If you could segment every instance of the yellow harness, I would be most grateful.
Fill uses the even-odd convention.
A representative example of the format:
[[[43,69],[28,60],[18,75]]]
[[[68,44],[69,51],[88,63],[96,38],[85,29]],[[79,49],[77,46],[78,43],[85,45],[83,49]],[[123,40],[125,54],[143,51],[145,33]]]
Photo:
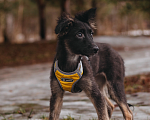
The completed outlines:
[[[60,70],[58,66],[58,60],[55,61],[54,69],[55,75],[62,89],[66,91],[73,92],[74,92],[74,88],[75,84],[79,81],[82,76],[83,72],[82,61],[80,61],[80,63],[78,65],[77,69],[75,71],[71,72],[65,72]]]

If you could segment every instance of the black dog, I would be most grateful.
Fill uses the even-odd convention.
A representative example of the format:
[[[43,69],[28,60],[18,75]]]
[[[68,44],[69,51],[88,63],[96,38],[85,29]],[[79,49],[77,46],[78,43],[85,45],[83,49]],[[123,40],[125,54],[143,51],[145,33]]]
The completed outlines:
[[[58,34],[58,42],[57,51],[52,69],[51,70],[51,93],[52,93],[50,101],[50,111],[49,120],[59,120],[59,115],[61,110],[63,97],[65,90],[72,92],[79,92],[83,90],[90,99],[94,106],[97,112],[98,118],[100,120],[110,120],[114,106],[111,102],[106,95],[104,88],[107,87],[110,98],[114,100],[119,106],[124,116],[125,120],[133,120],[133,116],[131,111],[128,106],[124,90],[124,63],[120,55],[107,44],[101,43],[94,43],[93,40],[94,18],[96,9],[93,8],[89,10],[78,14],[73,18],[69,17],[71,16],[65,14],[60,17],[58,21],[58,25],[56,26],[55,33]],[[88,58],[91,62],[89,64]]]

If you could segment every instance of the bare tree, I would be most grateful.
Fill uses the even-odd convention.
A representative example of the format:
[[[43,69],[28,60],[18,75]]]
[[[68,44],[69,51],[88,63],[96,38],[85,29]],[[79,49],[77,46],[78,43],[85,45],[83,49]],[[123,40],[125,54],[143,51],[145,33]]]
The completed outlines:
[[[45,0],[36,0],[38,5],[39,13],[39,17],[40,31],[40,36],[43,41],[46,37],[46,25],[45,12],[45,7],[46,5]]]
[[[12,41],[13,39],[13,25],[14,21],[13,14],[11,13],[7,13],[5,17],[6,21],[5,22],[4,35],[4,42],[14,42]]]
[[[92,7],[96,8],[97,6],[97,0],[92,0]]]
[[[79,11],[84,11],[85,9],[85,1],[83,0],[76,0],[76,9]]]
[[[92,4],[91,2],[93,8],[96,8],[97,6],[97,0],[92,0]],[[95,35],[97,35],[97,29],[95,29],[94,32]]]
[[[12,13],[9,9],[10,9],[8,6],[8,4],[11,4],[7,2],[9,1],[5,0],[4,1],[4,7],[5,11],[4,9],[5,15],[5,21],[4,34],[3,32],[4,38],[4,42],[14,42],[12,41],[13,39],[13,33],[14,21],[14,17]],[[10,1],[8,2],[12,2],[14,1]]]
[[[23,0],[19,0],[18,14],[18,17],[17,24],[18,22],[17,29],[19,33],[23,33],[23,24],[22,26],[23,22],[23,16],[24,6],[23,2],[25,2]]]
[[[66,12],[66,13],[70,13],[70,0],[61,0],[61,13]]]

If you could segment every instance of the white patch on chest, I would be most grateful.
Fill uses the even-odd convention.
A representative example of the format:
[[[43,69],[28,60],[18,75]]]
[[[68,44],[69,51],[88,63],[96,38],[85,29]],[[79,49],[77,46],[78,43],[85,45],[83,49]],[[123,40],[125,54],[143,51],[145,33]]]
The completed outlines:
[[[74,62],[78,60],[79,56],[77,55],[71,55],[69,56],[68,57],[68,61]]]

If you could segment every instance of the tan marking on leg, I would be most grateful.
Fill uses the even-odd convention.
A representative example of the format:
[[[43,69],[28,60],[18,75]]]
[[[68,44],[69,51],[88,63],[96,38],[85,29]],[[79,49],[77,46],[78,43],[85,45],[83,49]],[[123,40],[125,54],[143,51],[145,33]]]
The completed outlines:
[[[55,105],[54,114],[55,112],[54,116],[54,120],[59,120],[59,115],[61,110],[62,104],[63,103],[62,98],[57,98],[57,100],[55,101],[57,101]]]
[[[100,91],[104,91],[103,90],[106,85],[106,78],[104,73],[99,73],[101,74],[97,74],[95,77],[96,83],[98,84],[99,88]]]
[[[109,118],[107,110],[106,103],[103,104],[105,104],[105,108],[101,110],[106,111],[103,113],[106,113],[102,115],[104,116],[102,117],[99,113],[97,109],[97,105],[95,103],[93,98],[91,97],[89,97],[95,108],[98,115],[98,118],[99,118],[100,115],[101,117],[105,119],[103,120],[109,120]],[[97,119],[100,120],[101,120],[101,119]],[[101,101],[100,100],[100,102],[101,102]]]
[[[107,113],[108,118],[105,119],[109,119],[109,116],[111,118],[112,113],[114,109],[114,106],[111,102],[107,96],[106,91],[107,91],[106,86],[107,88],[106,84],[107,85],[106,79],[106,75],[103,73],[99,73],[101,74],[97,74],[95,77],[96,82],[98,85],[99,89],[103,94],[107,103],[104,103],[108,105],[105,106],[105,113]],[[107,107],[111,108],[110,109],[110,113],[108,113],[108,108]]]
[[[133,115],[131,110],[127,108],[127,106],[123,104],[121,104],[121,108],[122,107],[125,119],[126,120],[133,120]]]
[[[110,93],[108,94],[111,94],[112,99],[118,104],[122,112],[125,119],[126,120],[133,120],[133,116],[132,111],[127,107],[129,106],[127,106],[123,103],[122,103],[119,101],[118,100],[113,91],[112,89],[111,91],[111,86],[108,82],[107,85]]]
[[[111,106],[112,112],[114,110],[114,106],[107,96],[105,96],[107,103]]]
[[[59,120],[59,117],[62,105],[63,101],[62,98],[58,97],[55,101],[54,110],[49,112],[51,113],[50,114],[49,119],[52,120]]]

